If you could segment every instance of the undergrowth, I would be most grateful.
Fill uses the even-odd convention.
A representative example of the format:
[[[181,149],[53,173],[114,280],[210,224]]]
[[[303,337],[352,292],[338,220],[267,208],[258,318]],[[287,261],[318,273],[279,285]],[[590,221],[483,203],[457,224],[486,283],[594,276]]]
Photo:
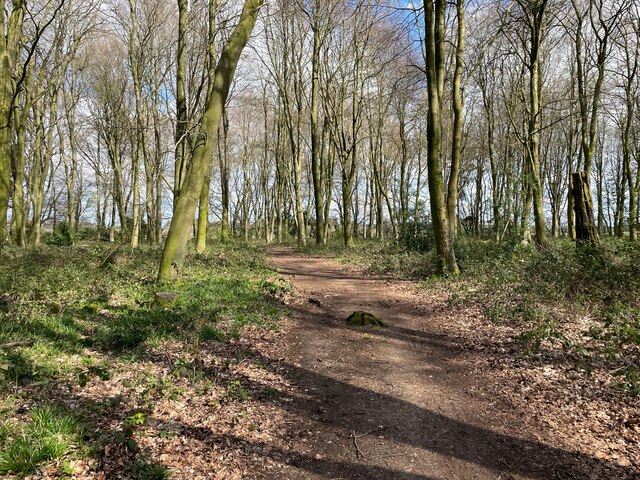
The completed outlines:
[[[262,248],[238,243],[215,244],[203,255],[190,255],[180,281],[159,283],[156,278],[161,249],[147,246],[133,251],[124,246],[86,241],[73,246],[48,245],[32,249],[6,249],[0,255],[0,344],[12,342],[32,342],[31,346],[0,351],[0,399],[0,414],[10,420],[0,425],[0,473],[23,475],[36,471],[38,465],[63,458],[71,451],[79,452],[105,439],[83,439],[79,433],[77,420],[53,406],[42,409],[32,405],[29,389],[81,388],[93,381],[108,381],[116,369],[132,369],[138,362],[162,356],[165,342],[173,342],[192,356],[205,343],[235,341],[249,325],[276,330],[279,314],[278,303],[272,300],[288,289],[285,283],[276,280],[275,272],[266,266]],[[163,396],[179,397],[181,391],[170,378],[141,376],[142,400],[150,402]],[[139,461],[132,468],[137,478],[169,478],[169,473],[160,465]],[[172,292],[177,299],[169,305],[160,306],[153,300],[157,292]],[[92,406],[98,414],[111,411],[121,401],[106,399],[104,404]],[[204,391],[210,388],[211,381],[200,374],[198,388]],[[31,416],[26,420],[18,413],[26,408]]]

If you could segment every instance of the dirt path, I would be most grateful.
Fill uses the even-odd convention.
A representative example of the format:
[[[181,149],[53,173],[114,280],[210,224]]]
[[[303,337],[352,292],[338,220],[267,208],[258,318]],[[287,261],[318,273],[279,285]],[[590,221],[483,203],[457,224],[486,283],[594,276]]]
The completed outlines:
[[[270,250],[273,263],[294,286],[296,293],[291,306],[296,322],[287,339],[286,370],[296,392],[287,406],[291,451],[287,452],[288,464],[267,478],[290,479],[423,479],[590,478],[587,465],[594,460],[575,452],[567,452],[536,440],[515,412],[508,411],[487,389],[489,382],[473,373],[472,360],[455,338],[449,335],[442,313],[447,306],[441,302],[423,303],[416,295],[416,287],[412,283],[365,278],[354,270],[323,260],[300,257],[287,248]],[[344,319],[355,310],[366,310],[383,318],[390,327],[360,329],[347,327]]]

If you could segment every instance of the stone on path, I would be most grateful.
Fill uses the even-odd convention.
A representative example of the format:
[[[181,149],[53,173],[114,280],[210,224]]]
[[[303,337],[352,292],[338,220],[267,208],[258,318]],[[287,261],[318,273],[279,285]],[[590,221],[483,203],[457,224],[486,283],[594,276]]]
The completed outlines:
[[[347,319],[347,324],[351,326],[373,326],[386,327],[386,325],[381,319],[374,315],[368,312],[360,311],[354,311]]]

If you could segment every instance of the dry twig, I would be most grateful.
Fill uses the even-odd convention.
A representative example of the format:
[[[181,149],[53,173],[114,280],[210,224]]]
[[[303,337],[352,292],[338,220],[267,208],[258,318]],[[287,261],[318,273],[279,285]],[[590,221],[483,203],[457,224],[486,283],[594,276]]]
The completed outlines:
[[[375,432],[381,431],[387,428],[386,426],[379,426],[374,429],[368,431],[364,433],[357,435],[355,431],[356,430],[352,430],[350,437],[352,439],[356,452],[356,459],[364,458],[365,456],[359,447],[358,442],[357,444],[357,439],[361,438]]]
[[[34,342],[32,341],[20,341],[18,342],[12,342],[5,344],[0,345],[0,350],[7,350],[18,347],[28,347],[33,346]]]

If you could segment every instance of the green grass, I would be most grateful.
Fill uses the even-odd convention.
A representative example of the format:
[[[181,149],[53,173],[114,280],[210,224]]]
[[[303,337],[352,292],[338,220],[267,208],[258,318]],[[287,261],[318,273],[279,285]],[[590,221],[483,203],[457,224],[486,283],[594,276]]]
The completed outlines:
[[[132,253],[123,247],[114,262],[103,267],[104,259],[114,247],[104,244],[89,243],[71,247],[49,246],[31,250],[13,250],[4,252],[0,257],[0,292],[9,294],[12,300],[9,313],[0,311],[0,343],[29,340],[35,342],[32,348],[0,353],[0,374],[12,383],[57,378],[75,373],[78,359],[86,348],[111,356],[122,356],[156,347],[164,340],[173,339],[193,344],[199,341],[223,341],[228,337],[238,337],[243,327],[254,324],[276,329],[279,309],[269,298],[283,288],[273,278],[274,272],[264,266],[264,256],[260,248],[231,243],[217,245],[203,255],[194,255],[189,258],[183,278],[179,282],[159,284],[155,279],[160,249],[145,247]],[[169,291],[177,294],[178,300],[168,308],[154,306],[154,294],[159,291]]]
[[[77,418],[57,408],[47,406],[34,409],[28,422],[23,424],[4,423],[0,428],[0,473],[7,474],[27,475],[35,472],[40,464],[51,459],[61,459],[70,452],[81,438],[82,430]]]
[[[139,371],[123,381],[124,389],[147,409],[160,399],[176,399],[186,392],[210,391],[215,383],[193,358],[209,342],[226,342],[243,335],[243,329],[249,325],[277,329],[280,312],[276,298],[288,288],[266,264],[264,250],[259,246],[231,242],[213,245],[204,255],[189,255],[182,278],[175,282],[157,282],[156,277],[161,249],[147,246],[133,251],[123,246],[114,251],[114,245],[86,241],[72,246],[48,245],[31,249],[6,248],[0,254],[0,343],[32,340],[33,346],[0,351],[0,399],[0,415],[8,421],[0,423],[0,474],[27,475],[55,460],[64,471],[64,458],[76,455],[98,455],[105,443],[114,442],[114,433],[104,426],[118,421],[128,433],[145,420],[143,414],[134,412],[123,420],[121,405],[127,398],[82,399],[74,404],[74,416],[67,414],[64,406],[32,408],[50,397],[49,390],[57,391],[49,402],[66,403],[65,394],[59,394],[61,387],[73,399],[76,391],[130,371]],[[147,479],[171,478],[166,468],[151,461],[140,461],[129,468],[132,478]],[[168,373],[164,371],[165,344],[185,353],[184,362],[179,360]],[[165,308],[156,305],[154,300],[156,292],[173,292],[178,300]],[[220,394],[239,402],[248,399],[248,392],[240,385]],[[148,362],[157,362],[155,374],[144,374]],[[90,436],[83,436],[79,425],[92,425]],[[28,419],[18,414],[25,406],[33,412]]]

